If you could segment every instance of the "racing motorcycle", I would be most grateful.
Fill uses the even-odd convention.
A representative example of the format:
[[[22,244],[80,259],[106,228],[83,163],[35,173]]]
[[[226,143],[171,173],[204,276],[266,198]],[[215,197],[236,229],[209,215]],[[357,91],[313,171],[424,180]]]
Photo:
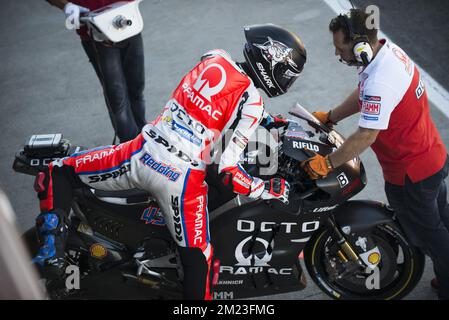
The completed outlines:
[[[328,154],[343,144],[344,139],[338,132],[323,125],[303,107],[297,104],[288,112],[295,118],[290,119],[287,128],[279,131],[274,151],[266,145],[260,144],[253,150],[246,149],[242,158],[242,164],[250,174],[266,179],[275,176],[282,177],[291,183],[290,195],[288,204],[275,200],[268,201],[251,199],[233,193],[221,183],[214,166],[210,166],[207,177],[209,188],[209,219],[214,255],[211,270],[211,285],[214,299],[239,299],[297,291],[306,288],[306,279],[300,257],[301,252],[308,273],[318,287],[332,299],[399,299],[405,296],[416,286],[422,275],[424,267],[424,255],[409,242],[396,218],[393,210],[381,202],[362,200],[349,200],[362,190],[367,182],[364,166],[358,157],[341,166],[324,178],[313,182],[298,164],[310,156],[310,150],[323,155]],[[157,201],[148,193],[142,190],[108,191],[95,190],[87,186],[76,190],[71,212],[66,252],[66,262],[79,269],[80,289],[53,289],[47,280],[47,289],[51,298],[59,299],[120,298],[151,299],[181,299],[183,272],[176,246],[170,235]],[[81,151],[81,147],[73,145],[60,134],[32,136],[26,145],[16,154],[13,169],[18,172],[35,175],[51,161]],[[32,255],[36,254],[38,247],[35,227],[23,234]],[[260,156],[266,150],[273,160],[267,165]]]

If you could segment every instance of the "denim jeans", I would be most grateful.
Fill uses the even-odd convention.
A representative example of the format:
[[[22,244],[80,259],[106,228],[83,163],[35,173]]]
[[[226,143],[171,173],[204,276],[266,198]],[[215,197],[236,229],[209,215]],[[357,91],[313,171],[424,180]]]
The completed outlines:
[[[395,211],[398,219],[401,225],[412,244],[418,247],[432,259],[436,276],[439,286],[439,299],[449,299],[449,205],[447,199],[447,187],[444,180],[448,175],[449,167],[449,159],[447,159],[444,167],[437,173],[421,181],[414,183],[406,175],[405,186],[394,185],[386,182],[385,187],[386,194],[389,202]]]
[[[141,34],[117,43],[110,45],[103,43],[90,40],[86,41],[82,41],[82,45],[102,85],[105,98],[112,124],[120,141],[124,142],[132,139],[138,135],[145,124],[145,106],[143,93],[145,84],[143,43]]]

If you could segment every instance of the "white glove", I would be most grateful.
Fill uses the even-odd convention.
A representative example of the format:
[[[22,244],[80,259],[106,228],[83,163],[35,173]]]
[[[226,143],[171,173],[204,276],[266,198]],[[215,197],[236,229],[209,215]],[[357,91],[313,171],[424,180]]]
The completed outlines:
[[[76,5],[70,2],[66,4],[64,8],[64,12],[66,16],[66,20],[65,22],[66,28],[70,30],[75,29],[79,29],[80,27],[80,14],[89,12],[90,10],[84,7]]]
[[[289,201],[288,199],[290,187],[288,182],[285,180],[281,178],[273,178],[265,182],[265,186],[264,190],[260,196],[260,198],[264,200],[275,199],[279,200],[288,205]]]

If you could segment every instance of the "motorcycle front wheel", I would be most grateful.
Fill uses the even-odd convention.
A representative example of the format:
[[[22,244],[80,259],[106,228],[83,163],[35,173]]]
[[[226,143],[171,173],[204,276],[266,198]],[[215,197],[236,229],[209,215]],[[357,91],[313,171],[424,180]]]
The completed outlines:
[[[346,300],[380,300],[401,299],[411,292],[421,278],[424,270],[425,257],[420,250],[412,246],[399,228],[392,224],[382,224],[373,228],[368,236],[380,250],[381,258],[376,270],[359,267],[355,262],[347,261],[336,254],[339,248],[331,230],[326,228],[317,231],[309,241],[304,251],[304,261],[310,276],[320,289],[333,299]]]

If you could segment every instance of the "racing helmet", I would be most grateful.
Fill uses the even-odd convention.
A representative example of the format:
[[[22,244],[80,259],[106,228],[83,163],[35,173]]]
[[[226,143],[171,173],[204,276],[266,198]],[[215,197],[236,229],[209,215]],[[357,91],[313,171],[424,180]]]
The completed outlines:
[[[306,61],[306,50],[300,38],[293,33],[279,26],[272,24],[264,24],[258,25],[248,26],[244,28],[246,43],[244,47],[244,56],[248,67],[249,75],[257,87],[261,88],[270,97],[275,97],[286,93],[292,84],[294,83],[301,72]]]

